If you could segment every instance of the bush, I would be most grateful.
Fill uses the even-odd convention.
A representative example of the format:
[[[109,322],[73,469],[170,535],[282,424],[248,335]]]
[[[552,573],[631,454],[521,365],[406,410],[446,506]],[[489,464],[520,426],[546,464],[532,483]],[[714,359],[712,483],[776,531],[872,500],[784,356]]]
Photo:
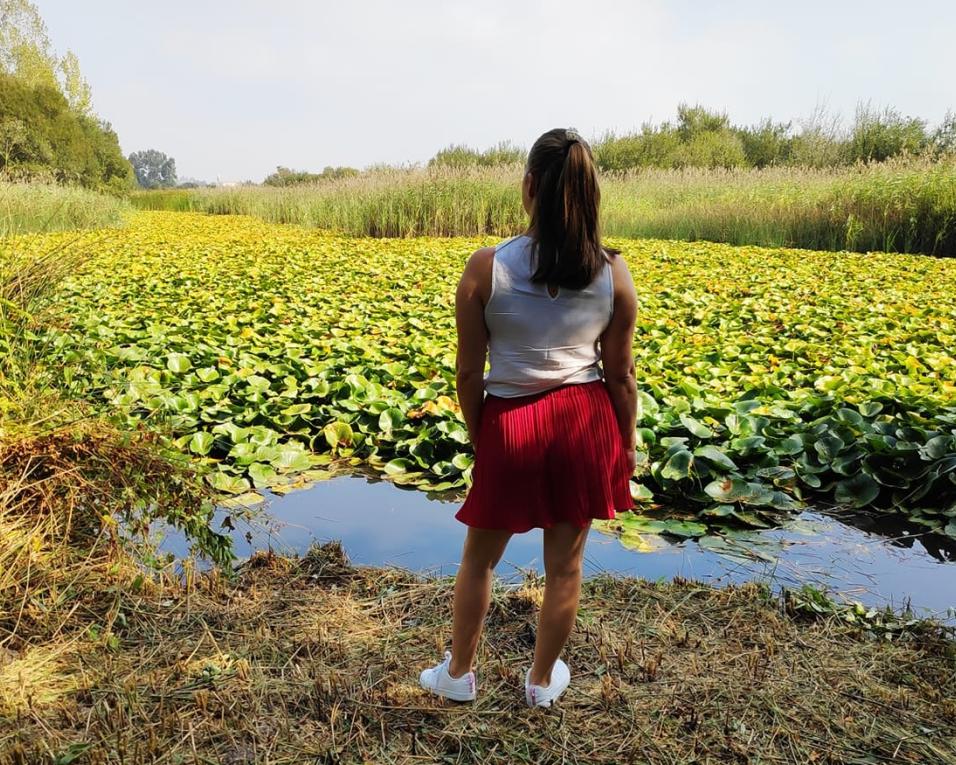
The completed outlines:
[[[0,74],[0,169],[7,175],[29,176],[51,174],[58,182],[73,183],[92,189],[113,191],[130,187],[133,182],[132,168],[121,152],[117,136],[109,124],[71,109],[65,97],[57,89],[46,86],[32,86],[10,75]]]
[[[682,146],[678,133],[669,127],[657,129],[646,123],[639,133],[626,135],[618,137],[609,133],[597,142],[594,147],[595,162],[601,171],[622,171],[639,167],[673,168],[680,165],[679,155]]]
[[[790,134],[791,123],[775,123],[768,118],[755,126],[736,129],[735,131],[742,144],[747,164],[759,168],[785,164],[791,159],[793,139]]]
[[[676,167],[695,167],[711,169],[718,168],[734,168],[748,165],[743,143],[739,137],[726,128],[719,131],[707,131],[696,134],[687,142],[682,144],[677,154]]]
[[[303,171],[296,171],[285,167],[279,166],[276,171],[265,178],[263,184],[268,186],[281,187],[316,184],[325,181],[351,177],[358,175],[360,171],[351,167],[338,167],[326,166],[320,174]]]
[[[462,169],[480,167],[501,167],[524,163],[526,158],[526,152],[519,147],[509,142],[502,142],[482,152],[463,145],[452,145],[441,150],[429,161],[428,166],[433,167],[455,169]]]
[[[897,110],[886,108],[879,112],[865,105],[857,108],[855,123],[847,144],[847,161],[852,162],[880,162],[901,154],[917,154],[924,150],[930,143],[924,120],[902,116]]]

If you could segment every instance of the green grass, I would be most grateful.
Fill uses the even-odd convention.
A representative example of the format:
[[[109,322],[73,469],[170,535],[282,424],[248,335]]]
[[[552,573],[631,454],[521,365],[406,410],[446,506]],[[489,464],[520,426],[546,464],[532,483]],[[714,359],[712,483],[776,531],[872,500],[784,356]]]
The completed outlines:
[[[26,233],[107,227],[122,224],[124,214],[131,208],[128,203],[116,197],[81,188],[41,183],[12,183],[0,181],[0,237]]]
[[[776,168],[760,170],[649,170],[605,176],[602,181],[605,233],[610,236],[708,241],[831,250],[914,252],[950,256],[956,255],[956,160],[934,163],[924,160],[901,160],[875,165],[835,169]],[[245,187],[150,193],[135,195],[132,202],[141,209],[190,210],[218,214],[248,214],[273,222],[302,224],[357,235],[400,237],[423,235],[440,236],[507,235],[522,231],[526,220],[520,202],[521,166],[490,168],[442,168],[374,170],[355,177],[295,188]]]
[[[189,190],[181,189],[147,190],[133,192],[130,196],[130,202],[135,208],[143,210],[183,212],[193,210],[192,198]]]

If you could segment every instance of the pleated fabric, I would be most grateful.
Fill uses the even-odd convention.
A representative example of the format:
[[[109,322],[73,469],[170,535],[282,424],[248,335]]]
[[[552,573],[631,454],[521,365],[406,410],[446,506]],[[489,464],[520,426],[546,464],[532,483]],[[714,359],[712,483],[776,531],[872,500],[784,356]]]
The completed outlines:
[[[510,530],[517,533],[565,522],[584,528],[594,519],[614,519],[615,512],[633,508],[629,482],[631,475],[613,407],[603,379],[586,383],[568,384],[541,393],[516,397],[486,395],[482,410],[472,485],[455,518],[475,528]]]

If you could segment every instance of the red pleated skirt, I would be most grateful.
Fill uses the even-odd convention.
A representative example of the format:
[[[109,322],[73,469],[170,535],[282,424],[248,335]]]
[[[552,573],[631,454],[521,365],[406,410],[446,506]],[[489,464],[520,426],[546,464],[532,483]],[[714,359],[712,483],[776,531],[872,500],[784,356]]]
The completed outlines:
[[[482,410],[471,487],[455,518],[471,527],[525,532],[532,528],[547,528],[563,521],[584,528],[594,519],[614,519],[615,512],[633,508],[629,482],[631,474],[612,403],[603,380],[591,382],[565,385],[537,394],[509,398],[486,395]]]

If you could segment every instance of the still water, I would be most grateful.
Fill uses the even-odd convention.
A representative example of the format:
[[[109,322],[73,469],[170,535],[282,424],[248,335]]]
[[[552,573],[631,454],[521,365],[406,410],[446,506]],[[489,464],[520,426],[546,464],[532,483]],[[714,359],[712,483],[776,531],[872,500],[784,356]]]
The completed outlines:
[[[825,588],[839,599],[859,601],[867,605],[901,607],[910,604],[915,612],[954,621],[956,612],[956,544],[953,540],[900,527],[877,527],[865,520],[849,525],[818,513],[806,512],[783,527],[756,533],[734,544],[733,555],[716,553],[692,541],[674,543],[653,535],[646,537],[649,551],[639,552],[624,548],[614,536],[592,529],[586,549],[585,572],[590,575],[606,572],[655,579],[680,576],[717,585],[759,578],[775,587],[809,583]],[[453,518],[459,503],[430,499],[422,492],[400,488],[389,482],[358,476],[342,476],[284,496],[271,496],[252,522],[235,520],[235,550],[240,559],[265,548],[284,553],[305,552],[313,543],[339,539],[353,563],[398,566],[417,571],[440,574],[455,573],[466,528]],[[513,537],[496,572],[505,579],[519,577],[527,570],[542,571],[542,531],[534,530]],[[185,555],[189,548],[181,535],[167,533],[160,547],[176,555]]]

